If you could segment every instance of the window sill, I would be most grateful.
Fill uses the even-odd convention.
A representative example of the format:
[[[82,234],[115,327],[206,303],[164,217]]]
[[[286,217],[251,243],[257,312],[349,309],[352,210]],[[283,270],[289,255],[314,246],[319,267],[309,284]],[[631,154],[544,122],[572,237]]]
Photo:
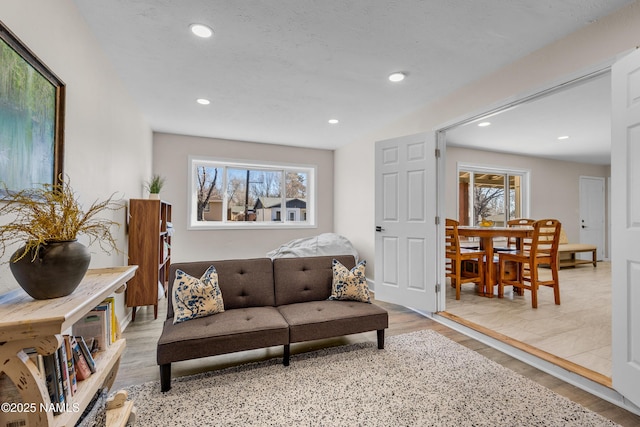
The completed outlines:
[[[318,225],[306,223],[295,224],[269,223],[266,222],[261,224],[254,222],[242,223],[244,222],[239,222],[235,223],[215,224],[206,223],[208,224],[199,224],[195,225],[191,224],[187,227],[187,230],[248,230],[285,229],[308,229],[317,228]]]

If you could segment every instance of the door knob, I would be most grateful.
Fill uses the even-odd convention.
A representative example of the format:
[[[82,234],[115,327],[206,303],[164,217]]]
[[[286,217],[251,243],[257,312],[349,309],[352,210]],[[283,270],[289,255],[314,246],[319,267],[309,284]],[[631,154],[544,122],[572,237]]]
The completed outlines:
[[[385,229],[380,226],[376,226],[376,230],[374,231],[379,232],[385,231],[383,230]]]

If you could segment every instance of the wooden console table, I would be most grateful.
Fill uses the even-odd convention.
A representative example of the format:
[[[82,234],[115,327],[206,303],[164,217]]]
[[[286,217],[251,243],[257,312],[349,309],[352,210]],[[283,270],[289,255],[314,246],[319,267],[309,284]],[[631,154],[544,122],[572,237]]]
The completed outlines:
[[[89,270],[76,290],[68,296],[47,300],[34,300],[21,289],[16,289],[0,296],[0,373],[4,372],[18,388],[23,402],[34,405],[22,413],[24,423],[16,424],[22,426],[74,426],[84,410],[99,389],[105,386],[109,388],[113,383],[119,364],[120,357],[125,347],[125,339],[118,339],[106,350],[96,356],[97,371],[84,381],[78,382],[78,388],[71,403],[77,406],[78,410],[70,410],[54,416],[51,411],[41,411],[40,407],[47,407],[51,403],[45,380],[36,366],[24,352],[24,348],[35,348],[42,356],[54,353],[63,341],[62,336],[75,323],[112,293],[124,290],[125,282],[134,276],[137,266],[127,266]]]

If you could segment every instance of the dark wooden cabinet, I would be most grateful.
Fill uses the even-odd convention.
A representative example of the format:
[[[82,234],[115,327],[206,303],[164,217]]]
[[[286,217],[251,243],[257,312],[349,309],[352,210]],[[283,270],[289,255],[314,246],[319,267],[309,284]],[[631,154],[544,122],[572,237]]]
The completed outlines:
[[[126,293],[126,305],[133,308],[132,321],[135,321],[136,307],[154,305],[154,318],[157,318],[157,312],[160,286],[166,290],[171,257],[171,236],[172,232],[171,219],[171,204],[161,200],[149,199],[131,199],[129,205],[129,240],[128,251],[129,265],[138,265],[137,275],[129,281]]]

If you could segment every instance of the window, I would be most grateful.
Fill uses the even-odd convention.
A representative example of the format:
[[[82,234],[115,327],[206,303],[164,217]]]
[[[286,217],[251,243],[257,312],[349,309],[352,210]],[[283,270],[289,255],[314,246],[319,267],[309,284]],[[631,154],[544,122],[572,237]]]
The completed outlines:
[[[528,195],[529,171],[503,168],[498,168],[465,164],[458,164],[458,219],[462,225],[477,225],[484,219],[492,221],[497,226],[505,226],[510,219],[529,217]]]
[[[190,198],[190,228],[269,228],[292,227],[315,227],[315,221],[315,167],[309,166],[256,163],[191,157],[190,162],[191,179]]]

